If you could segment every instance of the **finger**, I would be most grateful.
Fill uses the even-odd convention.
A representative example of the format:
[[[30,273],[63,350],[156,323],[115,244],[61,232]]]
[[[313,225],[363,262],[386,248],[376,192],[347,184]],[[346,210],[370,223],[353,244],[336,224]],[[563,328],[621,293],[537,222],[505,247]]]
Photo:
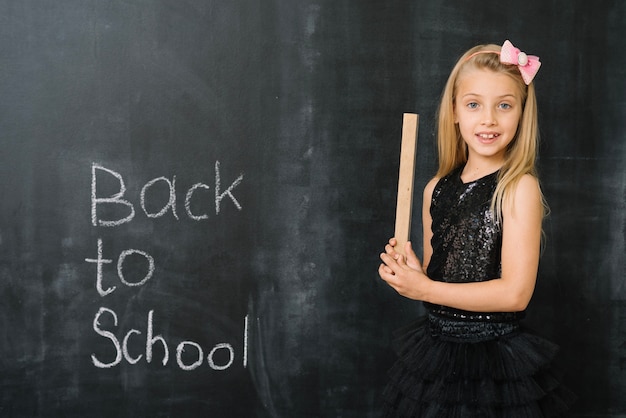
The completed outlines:
[[[398,270],[399,270],[399,267],[395,257],[391,256],[390,254],[382,253],[380,257],[384,264],[394,273]]]
[[[386,282],[386,284],[399,293],[398,289],[397,276],[385,272],[384,265],[380,265],[382,266],[379,269],[379,274],[382,280]]]
[[[385,273],[389,274],[393,274],[393,270],[392,270],[387,266],[383,263],[382,262],[379,268],[380,269],[382,269]]]
[[[389,244],[388,243],[385,247],[385,252],[391,256],[395,258],[395,257],[397,253],[394,247]]]
[[[419,263],[419,260],[412,247],[412,244],[409,240],[405,245],[405,252],[407,259],[407,261]]]
[[[389,239],[389,245],[392,245],[390,246],[395,247],[397,244],[397,239],[394,237],[393,237]]]
[[[379,266],[378,270],[379,276],[383,279],[386,274],[388,274],[386,270],[386,267],[382,262]]]
[[[406,266],[407,266],[407,262],[406,258],[402,255],[401,254],[397,254],[397,255],[395,258],[398,265],[402,268]]]
[[[383,280],[389,284],[396,277],[393,273],[388,267],[383,264],[382,263],[379,267],[378,273],[382,280]]]
[[[405,246],[405,250],[407,261],[407,265],[412,268],[418,270],[422,270],[422,267],[421,262],[415,253],[412,247],[412,243],[411,242],[407,242]]]

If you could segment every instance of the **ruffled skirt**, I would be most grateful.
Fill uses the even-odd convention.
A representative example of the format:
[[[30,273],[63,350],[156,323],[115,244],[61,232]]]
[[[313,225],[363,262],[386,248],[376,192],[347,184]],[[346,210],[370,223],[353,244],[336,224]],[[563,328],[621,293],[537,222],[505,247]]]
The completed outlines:
[[[430,314],[401,331],[394,343],[399,358],[389,372],[389,382],[383,394],[384,402],[383,417],[416,417],[423,418],[470,417],[527,418],[564,416],[575,397],[560,384],[560,379],[551,365],[558,350],[556,345],[536,335],[521,329],[518,322],[463,321]]]

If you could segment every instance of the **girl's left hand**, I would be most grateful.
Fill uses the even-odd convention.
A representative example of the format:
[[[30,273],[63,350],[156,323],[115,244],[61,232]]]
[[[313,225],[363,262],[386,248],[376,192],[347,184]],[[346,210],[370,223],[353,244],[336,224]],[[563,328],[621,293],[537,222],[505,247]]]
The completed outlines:
[[[424,272],[420,261],[413,250],[410,242],[406,242],[405,249],[406,258],[394,250],[397,242],[393,237],[385,247],[385,253],[381,253],[380,257],[383,262],[379,267],[379,275],[384,280],[401,295],[411,299],[420,300],[425,300],[426,292],[427,288],[431,281]]]

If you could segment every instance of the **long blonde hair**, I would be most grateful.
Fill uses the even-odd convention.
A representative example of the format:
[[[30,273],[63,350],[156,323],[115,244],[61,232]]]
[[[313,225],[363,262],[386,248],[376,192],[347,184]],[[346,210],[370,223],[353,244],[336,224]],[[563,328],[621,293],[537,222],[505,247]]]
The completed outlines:
[[[505,153],[505,161],[499,172],[498,183],[490,206],[497,219],[501,219],[503,202],[512,202],[516,186],[523,175],[530,174],[537,177],[536,167],[535,163],[539,138],[536,98],[534,84],[526,86],[516,65],[501,64],[498,53],[502,47],[492,44],[477,46],[467,51],[459,60],[451,72],[443,92],[438,114],[438,130],[437,135],[439,162],[437,177],[443,177],[461,165],[467,163],[468,153],[467,145],[462,137],[458,126],[455,122],[454,107],[460,77],[467,69],[486,69],[499,73],[506,74],[516,81],[521,95],[523,107],[516,135],[509,145]],[[547,206],[542,196],[544,216],[547,212]],[[486,52],[477,54],[480,50]]]

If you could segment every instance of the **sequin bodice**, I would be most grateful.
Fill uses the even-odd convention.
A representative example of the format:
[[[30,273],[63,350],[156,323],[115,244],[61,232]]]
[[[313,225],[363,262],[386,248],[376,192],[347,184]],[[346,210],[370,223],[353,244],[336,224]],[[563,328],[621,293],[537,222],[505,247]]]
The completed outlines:
[[[502,228],[490,208],[493,195],[497,185],[498,171],[471,182],[464,183],[461,179],[462,166],[439,180],[433,191],[430,210],[433,236],[431,243],[433,252],[427,270],[428,276],[433,280],[452,283],[480,282],[501,278],[501,266]],[[498,335],[492,328],[483,329],[479,323],[499,323],[497,330],[510,332],[510,323],[515,322],[524,317],[524,312],[470,312],[424,302],[425,306],[430,310],[431,318],[448,318],[435,320],[446,324],[442,329],[450,329],[450,324],[472,322],[473,326],[463,325],[462,332],[452,326],[459,338],[492,338]]]
[[[462,166],[440,180],[434,188],[430,211],[432,218],[432,227],[433,237],[431,241],[433,252],[428,268],[428,275],[432,280],[459,283],[484,281],[499,278],[501,274],[501,255],[502,235],[501,228],[490,208],[491,202],[497,183],[497,172],[468,183],[463,183],[460,177]]]

